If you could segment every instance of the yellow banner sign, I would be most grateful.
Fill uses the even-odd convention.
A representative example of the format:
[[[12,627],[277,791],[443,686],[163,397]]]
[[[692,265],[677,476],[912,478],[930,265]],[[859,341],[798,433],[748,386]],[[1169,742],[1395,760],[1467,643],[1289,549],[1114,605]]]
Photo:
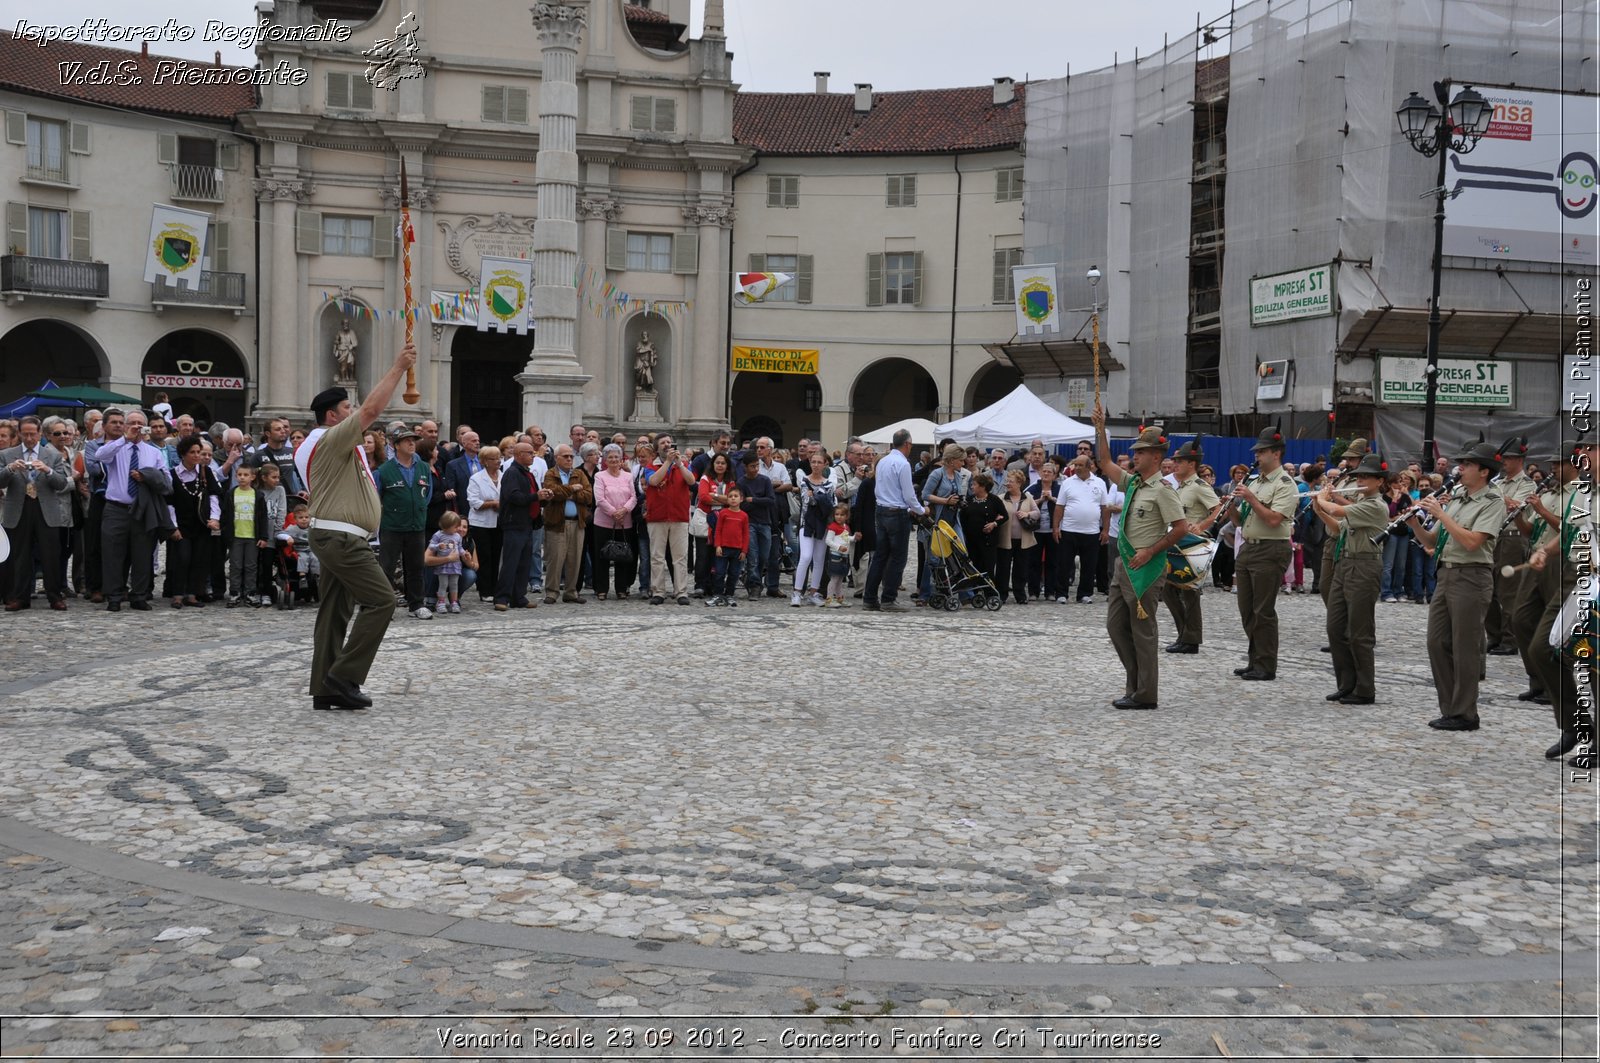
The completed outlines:
[[[812,375],[818,371],[819,349],[793,349],[740,346],[733,346],[732,351],[732,370],[739,372],[760,372],[788,374]]]

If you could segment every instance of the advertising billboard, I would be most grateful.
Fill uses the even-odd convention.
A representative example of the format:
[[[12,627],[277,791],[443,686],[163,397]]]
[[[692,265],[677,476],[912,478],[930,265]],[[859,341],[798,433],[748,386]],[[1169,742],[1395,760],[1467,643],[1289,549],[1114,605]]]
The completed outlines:
[[[1515,260],[1591,266],[1597,264],[1597,160],[1600,156],[1600,106],[1596,97],[1477,86],[1495,110],[1489,130],[1470,154],[1448,156],[1445,185],[1458,195],[1447,204],[1443,253],[1495,260]]]

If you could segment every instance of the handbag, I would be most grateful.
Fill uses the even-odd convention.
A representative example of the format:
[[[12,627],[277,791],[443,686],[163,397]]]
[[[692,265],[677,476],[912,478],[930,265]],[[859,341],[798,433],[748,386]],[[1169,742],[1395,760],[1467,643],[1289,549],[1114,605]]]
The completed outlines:
[[[625,539],[614,537],[601,546],[599,551],[601,559],[610,563],[624,563],[633,560],[633,549]]]
[[[707,513],[695,504],[691,509],[688,524],[689,535],[699,538],[706,538],[709,534],[709,525]]]

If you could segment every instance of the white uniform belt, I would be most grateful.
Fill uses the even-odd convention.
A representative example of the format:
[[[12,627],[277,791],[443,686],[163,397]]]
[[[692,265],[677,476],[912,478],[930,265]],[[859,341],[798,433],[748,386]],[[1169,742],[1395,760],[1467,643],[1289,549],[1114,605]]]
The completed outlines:
[[[335,531],[355,535],[365,540],[371,538],[371,534],[368,530],[350,523],[320,518],[313,518],[309,526],[315,530]]]

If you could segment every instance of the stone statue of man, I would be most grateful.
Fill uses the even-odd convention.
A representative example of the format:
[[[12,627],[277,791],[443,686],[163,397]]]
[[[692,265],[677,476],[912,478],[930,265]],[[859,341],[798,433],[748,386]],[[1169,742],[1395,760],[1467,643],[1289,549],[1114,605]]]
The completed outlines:
[[[654,370],[658,363],[658,356],[648,331],[642,331],[635,352],[634,369],[636,381],[636,387],[640,390],[649,392],[655,390],[654,379]]]
[[[348,320],[344,320],[335,338],[333,353],[336,365],[336,380],[355,380],[356,370],[355,351],[359,344]]]

